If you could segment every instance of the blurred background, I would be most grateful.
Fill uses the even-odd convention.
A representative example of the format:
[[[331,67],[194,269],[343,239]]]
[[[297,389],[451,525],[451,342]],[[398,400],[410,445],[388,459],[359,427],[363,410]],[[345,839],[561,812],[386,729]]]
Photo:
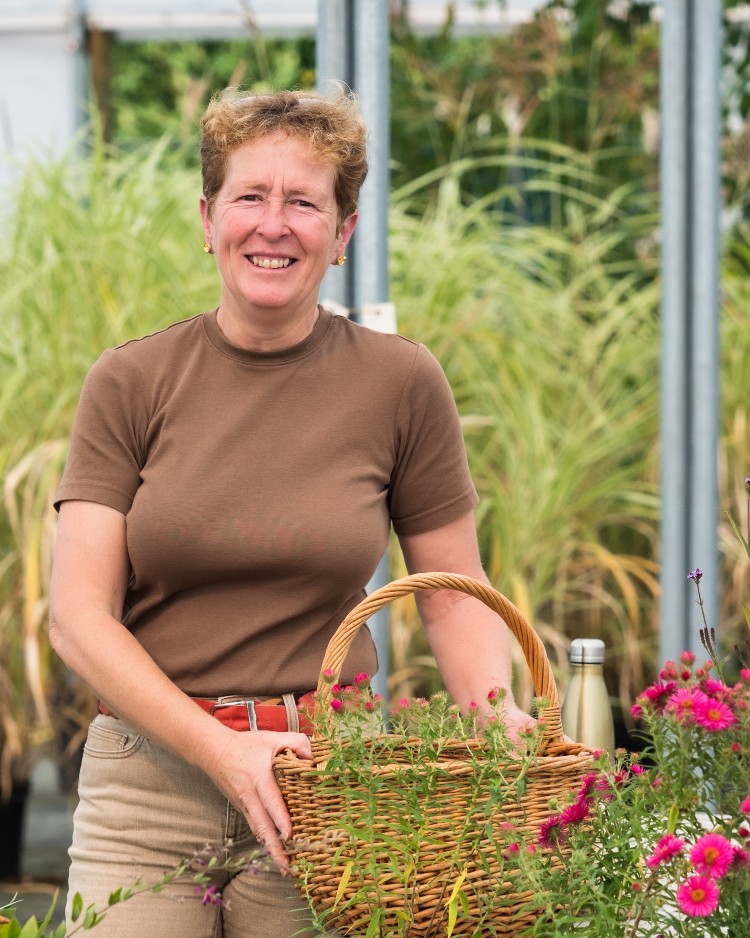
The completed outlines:
[[[510,0],[503,2],[403,0],[389,4],[389,122],[388,279],[400,332],[429,346],[444,366],[461,412],[470,464],[481,499],[476,522],[489,579],[536,625],[564,692],[570,639],[600,637],[607,643],[606,676],[622,742],[628,742],[629,704],[658,671],[660,596],[660,327],[662,227],[660,216],[660,4],[646,0]],[[5,805],[22,796],[40,763],[45,773],[38,792],[56,792],[64,828],[74,798],[77,761],[94,701],[51,654],[46,637],[47,589],[55,523],[51,502],[65,460],[71,423],[83,377],[102,349],[217,305],[215,264],[202,253],[196,123],[211,94],[234,82],[253,90],[316,86],[315,0],[155,3],[108,0],[0,0],[0,467],[4,484],[0,518],[0,787]],[[750,354],[746,312],[750,298],[748,218],[750,18],[744,3],[725,2],[721,16],[720,111],[720,396],[718,416],[717,625],[727,651],[746,634],[748,559],[725,511],[747,532],[749,463],[746,391]],[[389,627],[389,691],[394,698],[434,693],[441,685],[410,600],[393,607]],[[27,859],[6,863],[5,878],[42,875]],[[524,704],[533,693],[520,666],[517,693]],[[395,545],[388,563],[391,578],[405,572]],[[1,812],[0,854],[13,823]]]

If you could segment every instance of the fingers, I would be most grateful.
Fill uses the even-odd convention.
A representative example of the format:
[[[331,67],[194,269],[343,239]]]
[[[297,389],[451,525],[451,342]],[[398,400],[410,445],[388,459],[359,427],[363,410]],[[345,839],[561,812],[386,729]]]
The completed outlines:
[[[272,764],[274,756],[285,750],[292,750],[301,758],[312,758],[312,751],[309,738],[302,734],[258,731],[243,737],[246,742],[250,764],[239,789],[240,806],[252,832],[277,864],[282,873],[289,874],[289,865],[282,842],[289,839],[292,833],[291,820],[273,772]]]

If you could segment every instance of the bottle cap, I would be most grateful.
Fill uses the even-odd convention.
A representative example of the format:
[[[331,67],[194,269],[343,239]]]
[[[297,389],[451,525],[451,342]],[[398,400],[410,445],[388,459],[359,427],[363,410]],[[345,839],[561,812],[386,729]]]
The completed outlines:
[[[570,659],[571,663],[582,663],[603,664],[605,655],[605,643],[599,639],[585,638],[587,639],[576,639],[571,642],[570,649]]]

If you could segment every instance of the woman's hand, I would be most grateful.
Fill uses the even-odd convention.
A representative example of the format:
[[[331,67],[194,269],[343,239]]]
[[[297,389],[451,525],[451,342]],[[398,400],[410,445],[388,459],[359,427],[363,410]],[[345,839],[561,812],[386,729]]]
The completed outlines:
[[[282,842],[288,840],[292,833],[291,820],[273,772],[272,764],[275,756],[288,749],[296,753],[300,758],[312,759],[312,752],[309,737],[299,733],[283,733],[271,731],[257,731],[239,732],[223,727],[220,746],[208,745],[201,758],[201,766],[246,819],[252,832],[284,873],[288,873],[288,862]]]

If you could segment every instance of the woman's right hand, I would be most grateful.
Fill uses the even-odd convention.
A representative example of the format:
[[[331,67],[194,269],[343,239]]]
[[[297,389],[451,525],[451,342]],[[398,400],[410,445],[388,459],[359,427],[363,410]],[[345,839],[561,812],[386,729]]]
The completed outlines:
[[[312,759],[312,752],[309,738],[302,734],[259,730],[242,732],[222,727],[222,734],[212,734],[213,744],[208,742],[200,761],[201,766],[246,819],[251,831],[284,873],[288,873],[288,862],[283,845],[292,835],[291,820],[273,771],[273,758],[289,748],[301,758]]]

